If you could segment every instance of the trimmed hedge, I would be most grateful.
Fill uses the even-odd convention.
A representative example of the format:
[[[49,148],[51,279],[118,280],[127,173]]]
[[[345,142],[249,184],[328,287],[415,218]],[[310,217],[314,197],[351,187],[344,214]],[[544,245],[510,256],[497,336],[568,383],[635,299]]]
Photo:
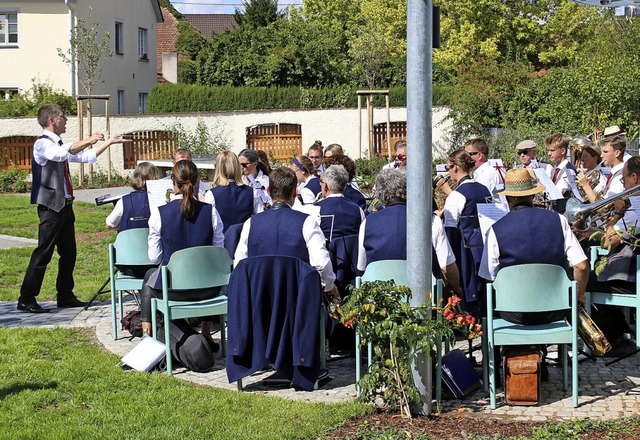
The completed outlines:
[[[148,113],[200,112],[247,110],[329,108],[357,108],[357,99],[356,92],[359,88],[344,86],[320,89],[296,87],[256,87],[206,86],[182,84],[161,84],[154,87],[149,94]],[[406,107],[406,87],[394,87],[390,89],[390,106],[395,107]],[[443,97],[449,92],[444,88],[434,87],[434,94],[433,101],[435,105],[444,104]],[[378,96],[375,102],[375,106],[384,106],[384,97]]]

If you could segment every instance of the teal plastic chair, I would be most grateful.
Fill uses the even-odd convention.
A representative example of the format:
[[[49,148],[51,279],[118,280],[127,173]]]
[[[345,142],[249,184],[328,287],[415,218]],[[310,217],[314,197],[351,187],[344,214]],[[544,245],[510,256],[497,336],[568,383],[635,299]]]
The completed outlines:
[[[118,318],[122,318],[123,314],[122,292],[127,291],[136,291],[142,289],[143,283],[143,278],[138,278],[121,273],[116,267],[116,265],[138,266],[150,266],[154,264],[148,259],[148,228],[139,228],[135,229],[130,229],[119,232],[114,243],[109,244],[109,265],[112,317],[112,330],[113,340],[117,339]],[[117,309],[118,313],[116,313],[116,298],[117,300]]]
[[[558,344],[563,370],[563,391],[568,389],[568,346],[571,345],[572,359],[572,402],[574,407],[578,407],[578,355],[577,344],[578,332],[577,327],[564,320],[542,325],[518,325],[494,316],[494,311],[513,312],[547,312],[571,309],[571,323],[578,323],[577,291],[576,282],[569,280],[564,269],[559,266],[544,264],[526,264],[507,267],[499,270],[494,282],[487,285],[487,311],[486,328],[488,351],[487,357],[490,400],[491,408],[496,409],[496,376],[494,356],[496,346]]]
[[[156,314],[159,310],[164,316],[164,328],[166,347],[167,373],[172,375],[172,360],[170,342],[170,321],[177,319],[208,316],[222,316],[220,321],[222,353],[226,354],[226,339],[225,330],[227,310],[227,296],[219,295],[209,299],[194,301],[183,301],[172,299],[179,295],[179,291],[184,290],[202,289],[219,287],[227,285],[230,277],[232,262],[226,249],[222,247],[205,246],[182,249],[172,254],[169,263],[161,267],[163,298],[153,298],[151,302],[152,310],[152,327],[154,331],[154,337],[157,337],[157,329]]]
[[[591,312],[591,304],[602,304],[619,306],[624,307],[626,321],[630,323],[630,310],[635,308],[636,319],[638,319],[640,308],[640,290],[636,281],[636,291],[635,295],[629,294],[606,292],[586,292],[586,305],[585,310],[590,316]],[[595,263],[600,256],[606,256],[609,252],[600,246],[595,246],[590,248],[590,260],[591,270],[595,270]],[[640,325],[636,324],[635,329],[636,333],[635,337],[636,343],[636,363],[640,366]],[[636,256],[636,280],[640,280],[640,256]]]
[[[362,283],[368,281],[383,281],[394,280],[396,285],[401,285],[408,286],[409,283],[407,275],[407,264],[406,260],[382,260],[368,264],[363,275],[356,278],[355,284],[356,288],[361,287]],[[437,357],[436,379],[436,400],[439,404],[441,400],[442,387],[441,370],[442,342],[439,337],[437,341],[436,355]],[[356,356],[356,384],[362,376],[361,369],[361,338],[359,333],[356,328],[356,347],[355,352]],[[437,305],[442,297],[443,285],[441,280],[432,279],[435,294],[432,301],[432,305]],[[372,344],[368,342],[367,349],[367,366],[371,367],[373,349]],[[360,390],[357,386],[357,393],[360,394]],[[441,314],[437,319],[442,319]]]

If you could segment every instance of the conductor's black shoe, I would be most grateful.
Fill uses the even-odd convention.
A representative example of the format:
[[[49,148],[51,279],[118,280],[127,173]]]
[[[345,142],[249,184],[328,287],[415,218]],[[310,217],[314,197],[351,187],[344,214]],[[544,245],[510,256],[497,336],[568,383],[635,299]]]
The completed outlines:
[[[17,305],[18,310],[30,313],[49,313],[51,309],[46,309],[42,307],[36,302],[35,301],[31,302],[21,302],[19,301]]]
[[[82,301],[81,301],[74,296],[69,298],[59,299],[57,301],[57,307],[60,308],[75,308],[84,307],[89,303]]]
[[[213,353],[217,353],[220,349],[220,345],[213,340],[214,339],[207,338],[205,337],[210,348]]]

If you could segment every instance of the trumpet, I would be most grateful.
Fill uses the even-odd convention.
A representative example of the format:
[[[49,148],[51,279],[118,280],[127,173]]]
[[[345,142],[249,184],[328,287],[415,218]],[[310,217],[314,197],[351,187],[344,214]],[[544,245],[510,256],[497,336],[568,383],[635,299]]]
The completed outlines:
[[[572,198],[567,201],[566,208],[564,215],[571,224],[577,227],[581,226],[585,224],[590,224],[600,219],[604,224],[608,220],[614,209],[614,202],[618,200],[624,200],[629,204],[629,198],[633,196],[640,195],[640,184],[609,198],[600,200],[589,204],[583,204],[576,198]]]

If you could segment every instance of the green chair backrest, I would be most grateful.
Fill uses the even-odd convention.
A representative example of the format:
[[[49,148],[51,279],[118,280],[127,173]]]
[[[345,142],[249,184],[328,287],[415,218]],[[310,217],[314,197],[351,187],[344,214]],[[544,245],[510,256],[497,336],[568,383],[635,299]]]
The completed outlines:
[[[149,228],[137,228],[135,229],[130,229],[119,232],[114,243],[116,254],[115,264],[122,265],[150,265],[154,264],[148,259],[148,240]]]
[[[198,289],[221,286],[228,284],[232,265],[232,261],[226,249],[222,247],[206,246],[201,246],[184,249],[173,253],[167,266],[170,281],[169,288],[173,290],[179,290]]]
[[[495,310],[517,312],[539,312],[566,309],[570,308],[569,290],[571,286],[571,282],[567,276],[565,269],[559,266],[546,264],[523,264],[500,269],[493,284],[495,291]]]
[[[396,285],[408,286],[407,265],[406,260],[379,260],[371,263],[367,265],[364,273],[361,278],[363,282],[380,280],[385,281],[394,279]]]

